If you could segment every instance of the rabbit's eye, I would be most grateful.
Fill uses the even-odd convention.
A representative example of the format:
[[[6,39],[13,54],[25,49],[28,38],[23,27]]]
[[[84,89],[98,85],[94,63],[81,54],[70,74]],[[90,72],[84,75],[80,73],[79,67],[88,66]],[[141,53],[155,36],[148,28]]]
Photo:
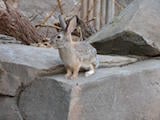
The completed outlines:
[[[62,37],[59,35],[56,37],[59,39]]]

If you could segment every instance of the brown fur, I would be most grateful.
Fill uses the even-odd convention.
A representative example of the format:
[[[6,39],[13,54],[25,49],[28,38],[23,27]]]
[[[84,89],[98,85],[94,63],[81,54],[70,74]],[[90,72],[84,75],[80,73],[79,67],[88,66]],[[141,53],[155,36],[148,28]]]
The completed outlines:
[[[73,42],[71,34],[74,30],[76,26],[76,20],[73,16],[66,29],[65,26],[66,26],[61,16],[60,22],[64,29],[63,31],[56,35],[53,39],[51,37],[51,44],[56,47],[58,48],[59,54],[60,57],[63,62],[67,72],[65,76],[70,79],[77,79],[80,68],[83,68],[89,71],[84,74],[87,76],[89,76],[95,73],[95,67],[94,67],[96,63],[96,56],[97,52],[96,52],[95,48],[94,48],[88,43],[84,41],[83,42],[81,41],[77,42]]]

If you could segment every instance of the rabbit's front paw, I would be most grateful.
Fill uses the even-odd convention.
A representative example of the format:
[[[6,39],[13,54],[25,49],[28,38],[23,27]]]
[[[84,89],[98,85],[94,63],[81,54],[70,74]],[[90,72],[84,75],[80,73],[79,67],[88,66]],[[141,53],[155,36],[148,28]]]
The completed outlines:
[[[66,79],[71,79],[71,74],[68,74],[68,72],[65,76]]]
[[[66,79],[71,79],[72,72],[71,69],[67,68],[67,72],[65,76]]]
[[[79,77],[76,75],[72,75],[71,78],[71,80],[75,80]]]
[[[65,77],[67,79],[71,79],[71,75],[66,74]]]

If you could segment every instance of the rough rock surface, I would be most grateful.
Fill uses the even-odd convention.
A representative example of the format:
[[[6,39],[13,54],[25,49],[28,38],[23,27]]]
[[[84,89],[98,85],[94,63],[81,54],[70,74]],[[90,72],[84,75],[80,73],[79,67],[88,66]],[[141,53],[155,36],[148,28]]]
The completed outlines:
[[[155,56],[160,54],[160,39],[159,41],[160,35],[160,29],[159,31],[160,23],[160,18],[159,13],[160,15],[160,8],[159,10],[160,5],[160,1],[158,0],[134,0],[127,8],[122,11],[120,15],[114,19],[113,23],[110,24],[106,26],[99,32],[90,38],[89,39],[90,42],[93,42],[93,44],[97,49],[99,53],[106,54],[119,54],[124,55],[133,54],[140,55]]]
[[[55,23],[58,22],[58,15],[60,14],[58,5],[57,0],[20,0],[19,4],[19,8],[25,16],[27,16],[33,24],[34,25],[44,24],[43,23],[45,20],[45,25],[48,25],[52,26],[54,22]],[[72,10],[74,5],[76,2],[76,0],[66,0],[68,1],[62,0],[62,5],[64,14],[68,16],[69,15],[73,13],[74,11]],[[50,37],[56,34],[56,29],[51,27],[39,27],[41,28],[37,30],[41,33],[44,34],[46,33],[47,37]],[[51,15],[51,16],[46,22],[46,18]]]
[[[27,16],[32,19],[32,22],[37,24],[42,22],[43,20],[44,22],[44,18],[48,16],[53,10],[54,12],[54,13],[50,19],[48,20],[47,24],[52,25],[54,21],[55,23],[57,20],[57,14],[60,14],[57,12],[60,12],[59,9],[58,5],[57,0],[44,0],[46,1],[42,0],[20,0],[19,7],[20,10]],[[74,4],[78,1],[74,0],[69,0],[65,1],[61,1],[63,9],[63,11],[65,15],[69,15],[72,11]]]
[[[60,61],[59,56],[57,50],[50,48],[49,49],[45,48],[41,48],[29,46],[23,45],[11,44],[7,44],[3,45],[4,44],[0,45],[0,61],[5,62],[17,64],[21,65],[25,65],[31,67],[39,69],[46,68],[50,67],[57,64],[60,64]]]
[[[27,87],[21,94],[19,103],[18,103],[22,116],[27,120],[64,120],[67,118],[69,110],[70,99],[70,95],[71,87],[65,88],[65,83],[59,82],[59,81],[43,79],[39,80],[37,78],[37,80],[33,82],[31,86]]]
[[[0,96],[0,120],[23,120],[23,119],[18,110],[18,108],[16,104],[16,100],[15,102],[14,98],[12,98]]]
[[[15,75],[16,76],[18,76],[23,84],[28,84],[32,81],[34,80],[36,74],[36,70],[42,69],[46,69],[56,65],[60,64],[61,62],[58,55],[57,51],[53,49],[39,48],[29,46],[12,44],[8,44],[4,45],[0,45],[0,61],[2,66],[6,71],[11,73]]]
[[[32,14],[35,12],[36,13],[41,13],[41,14],[49,12],[55,8],[57,12],[58,11],[59,12],[58,4],[57,0],[51,0],[53,1],[47,0],[46,1],[40,0],[32,0],[24,1],[26,0],[21,0],[19,6],[19,7],[21,10],[26,12]],[[61,3],[63,7],[63,12],[65,12],[65,14],[69,14],[69,11],[70,13],[74,5],[75,4],[80,0],[68,0],[66,1],[61,1]],[[57,5],[57,10],[56,8]]]
[[[117,56],[98,56],[101,63],[111,68],[107,68],[97,69],[96,74],[87,78],[85,78],[83,73],[80,74],[78,80],[73,81],[64,79],[64,74],[45,77],[41,77],[37,76],[37,70],[46,69],[61,64],[57,51],[53,49],[31,47],[31,46],[5,44],[5,45],[0,44],[0,120],[160,120],[160,73],[160,58],[153,58],[149,60],[140,61],[136,58]],[[97,42],[96,45],[100,44],[102,48],[105,41],[112,41],[104,45],[105,50],[110,53],[147,55],[152,56],[159,54],[159,42],[157,39],[159,37],[158,30],[159,23],[155,23],[160,19],[158,15],[160,3],[158,0],[140,0],[135,2],[133,3],[117,19],[117,23],[109,25],[110,29],[107,28],[108,32],[101,32],[97,34],[99,39],[101,37],[101,42]],[[50,4],[50,2],[39,0],[44,3],[30,0],[26,2],[31,5],[34,1],[37,5],[42,4],[47,8],[46,4]],[[154,18],[147,17],[151,15]],[[113,50],[109,51],[112,46]],[[130,9],[130,13],[126,12]],[[125,46],[121,46],[123,42]],[[149,8],[153,6],[153,9]],[[145,20],[142,18],[149,19]],[[110,34],[114,32],[114,34]]]
[[[126,7],[128,5],[135,0],[117,0],[117,2],[121,4],[121,5]]]
[[[12,74],[8,73],[4,71],[3,73],[0,73],[0,95],[2,95],[15,96],[16,95],[18,90],[21,85],[21,81],[20,81],[19,77],[15,76]]]
[[[160,74],[159,76],[160,68],[160,60],[148,60],[140,62],[134,64],[123,67],[103,69],[99,69],[96,74],[88,78],[84,78],[82,74],[77,81],[71,81],[64,79],[64,76],[58,75],[51,77],[46,77],[38,79],[34,82],[22,92],[19,102],[19,107],[22,112],[22,116],[26,115],[25,116],[27,120],[45,120],[43,119],[52,120],[54,117],[54,120],[136,120],[160,120],[160,110],[158,106],[160,105],[160,85]]]
[[[149,60],[137,62],[136,58],[116,56],[98,56],[100,61],[108,65],[112,65],[117,67],[97,69],[96,74],[87,78],[84,77],[84,73],[80,73],[78,80],[73,81],[64,79],[64,75],[55,75],[48,77],[38,77],[35,71],[42,69],[47,69],[56,65],[62,64],[59,58],[57,50],[50,48],[39,48],[22,45],[0,44],[0,68],[5,70],[6,74],[1,73],[2,83],[6,85],[11,89],[6,88],[6,92],[2,91],[3,87],[0,90],[1,94],[0,98],[0,106],[2,106],[2,113],[0,110],[0,120],[54,120],[84,120],[89,119],[106,120],[122,120],[126,119],[133,120],[137,119],[154,120],[159,120],[160,109],[156,107],[160,105],[159,100],[160,100],[159,91],[160,75],[159,77],[160,64],[160,60]],[[126,65],[128,63],[134,63],[132,64]],[[124,65],[122,68],[118,66]]]
[[[37,70],[44,69],[48,69],[57,65],[62,64],[62,63],[59,57],[57,50],[56,50],[52,48],[46,49],[48,48],[38,48],[29,46],[13,44],[9,44],[3,45],[4,44],[0,45],[0,61],[2,66],[6,71],[19,77],[19,78],[23,84],[28,84],[35,79],[37,71]],[[109,67],[112,66],[118,66],[136,62],[138,60],[135,58],[116,56],[99,56],[100,61],[104,64]]]
[[[21,42],[16,40],[15,38],[5,35],[0,34],[0,44],[5,44],[9,43],[16,44],[20,44]]]
[[[139,60],[145,59],[144,58],[136,56],[137,57],[131,57],[121,56],[115,55],[117,56],[113,55],[98,55],[98,59],[100,63],[99,68],[112,67],[123,66],[133,63],[137,62]]]
[[[0,45],[0,61],[1,61],[3,68],[4,66],[6,70],[8,65],[9,68],[15,65],[18,66],[27,66],[29,70],[30,69],[32,68],[39,69],[46,69],[57,65],[62,64],[62,63],[59,57],[58,52],[56,49],[52,48],[40,48],[29,46],[13,44],[9,44],[3,45],[4,44]],[[137,58],[135,57],[114,56],[110,56],[98,55],[99,62],[107,62],[111,64],[118,63],[117,66],[120,65],[132,63],[137,61]],[[10,72],[12,72],[11,70]],[[7,65],[4,65],[5,64]]]

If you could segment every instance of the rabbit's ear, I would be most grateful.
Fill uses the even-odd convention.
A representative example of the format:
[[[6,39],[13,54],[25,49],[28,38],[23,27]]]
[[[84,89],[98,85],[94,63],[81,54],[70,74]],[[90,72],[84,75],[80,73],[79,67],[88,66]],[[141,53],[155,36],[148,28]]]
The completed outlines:
[[[60,25],[61,26],[63,31],[66,31],[67,25],[65,21],[63,16],[61,15],[59,15],[59,19]]]
[[[77,17],[75,16],[73,16],[69,22],[67,29],[67,33],[70,34],[74,31],[77,25]]]

